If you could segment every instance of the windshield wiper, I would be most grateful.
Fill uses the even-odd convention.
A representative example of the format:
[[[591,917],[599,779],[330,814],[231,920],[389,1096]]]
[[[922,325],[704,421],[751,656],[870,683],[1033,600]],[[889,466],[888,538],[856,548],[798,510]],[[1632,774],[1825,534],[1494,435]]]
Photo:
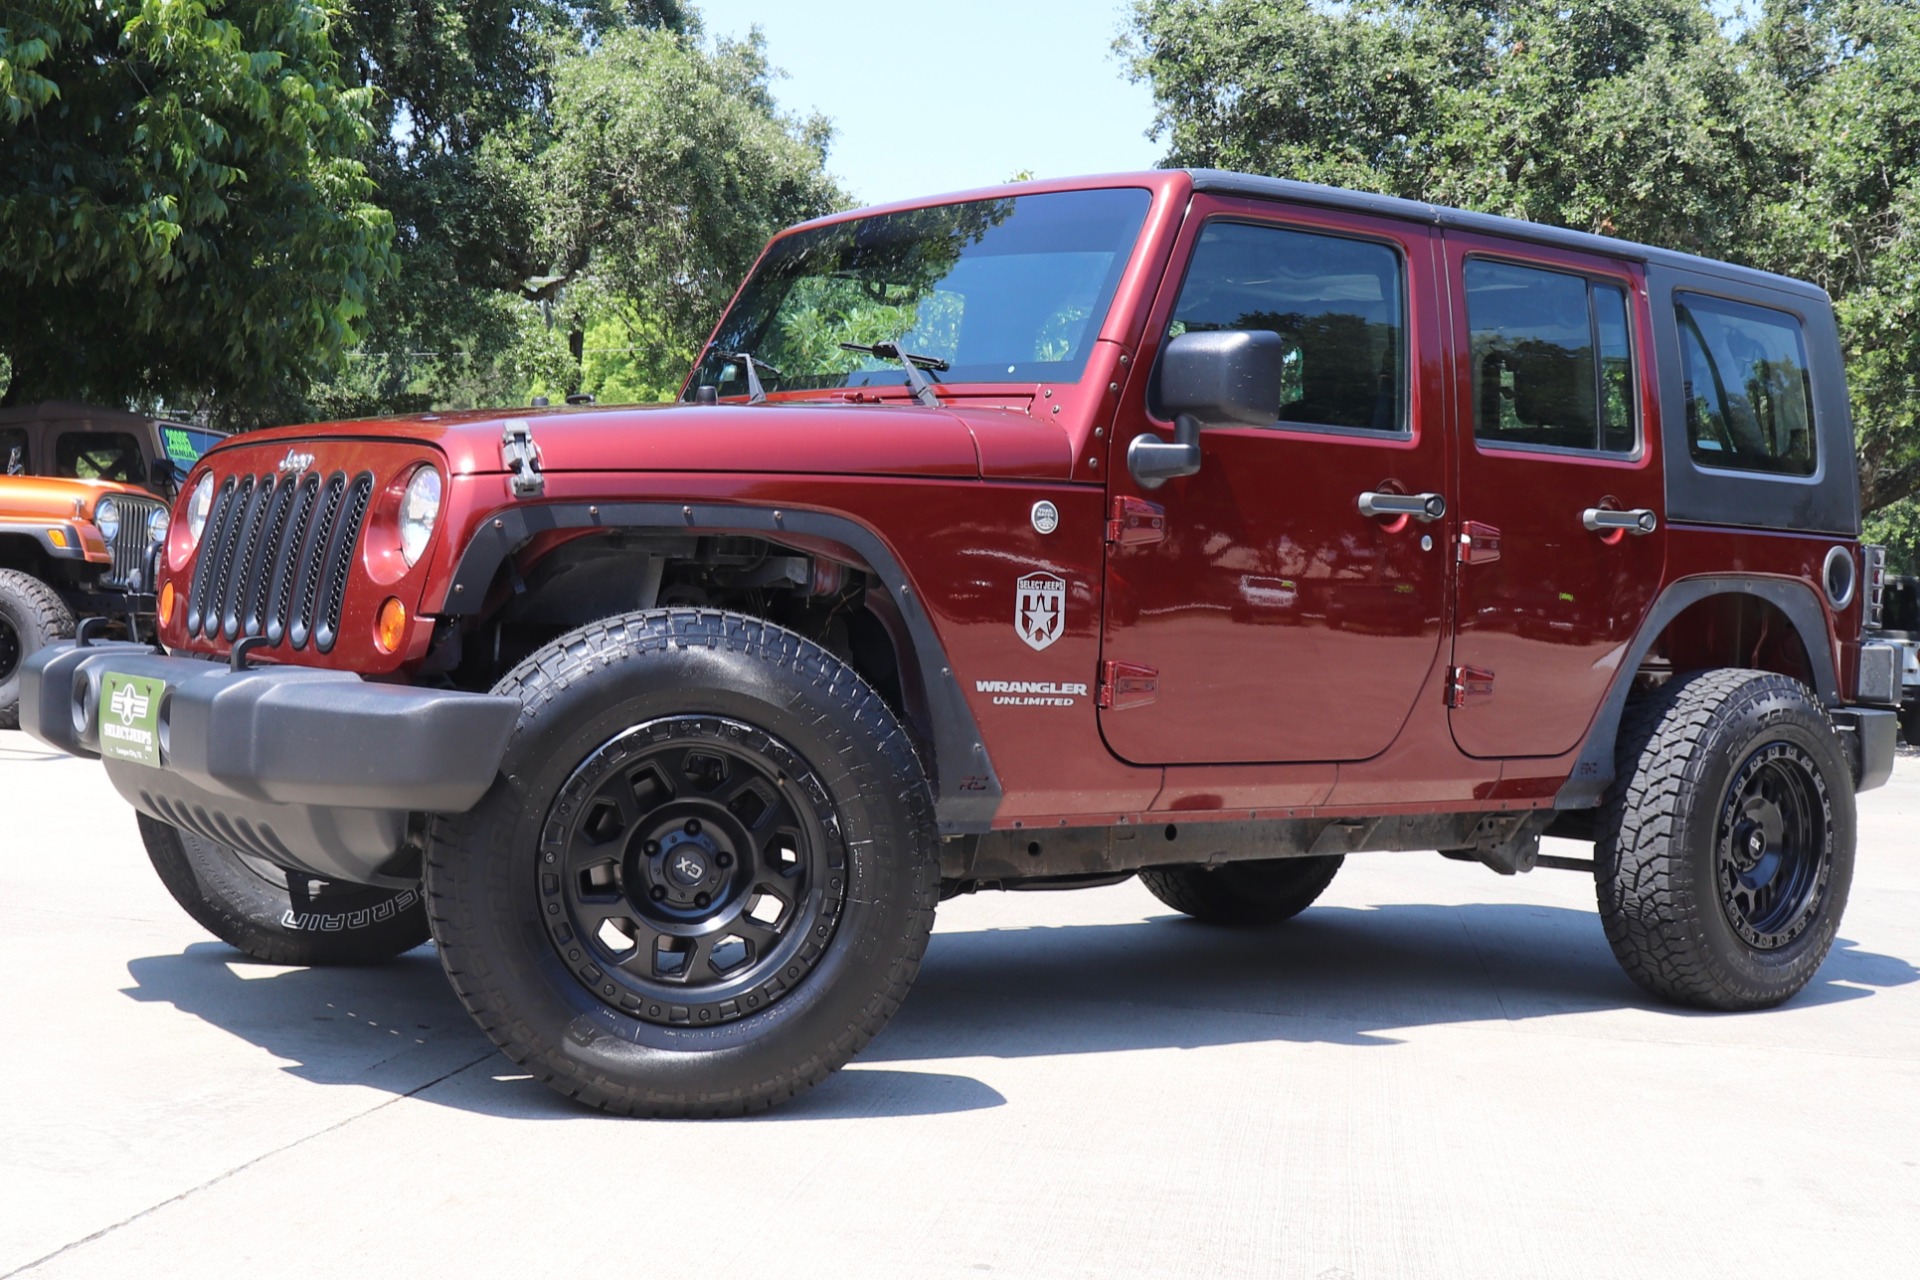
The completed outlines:
[[[765,389],[758,376],[756,369],[761,369],[778,378],[784,378],[784,374],[776,368],[746,351],[720,352],[722,358],[739,362],[743,365],[749,392],[749,403],[761,403],[767,398]]]
[[[939,358],[903,351],[896,342],[878,342],[868,345],[841,342],[839,346],[844,349],[900,362],[906,371],[907,382],[916,400],[924,406],[939,408],[942,404],[931,381],[922,373],[923,369],[944,372],[950,368],[949,362]]]

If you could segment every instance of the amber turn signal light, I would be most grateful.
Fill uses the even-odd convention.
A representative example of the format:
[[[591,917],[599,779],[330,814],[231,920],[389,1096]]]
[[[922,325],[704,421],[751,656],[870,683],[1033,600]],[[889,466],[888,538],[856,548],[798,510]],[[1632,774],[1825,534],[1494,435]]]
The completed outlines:
[[[66,531],[56,528],[49,528],[47,532],[49,540],[55,548],[63,550],[68,548],[69,544]]]
[[[388,598],[382,605],[377,615],[374,640],[381,651],[387,653],[395,652],[400,646],[404,638],[408,620],[407,609],[398,598]]]
[[[160,590],[158,602],[158,616],[161,623],[171,625],[173,618],[173,609],[175,598],[175,589],[172,582],[168,581],[163,584]]]

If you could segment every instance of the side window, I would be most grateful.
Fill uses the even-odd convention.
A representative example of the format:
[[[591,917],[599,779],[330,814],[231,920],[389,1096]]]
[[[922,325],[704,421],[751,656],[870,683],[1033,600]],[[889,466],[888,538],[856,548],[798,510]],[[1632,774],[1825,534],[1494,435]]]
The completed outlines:
[[[1817,463],[1810,380],[1803,332],[1797,318],[1776,310],[1681,292],[1674,301],[1683,357],[1686,423],[1691,457],[1704,466],[1803,476],[1812,475]]]
[[[1201,231],[1167,334],[1215,330],[1267,330],[1279,335],[1285,346],[1281,400],[1274,415],[1279,422],[1386,431],[1406,430],[1406,367],[1403,269],[1399,253],[1380,243],[1244,223],[1213,222]]]
[[[139,442],[129,433],[67,430],[58,437],[55,450],[55,473],[62,477],[104,480],[136,484],[144,483],[148,477]]]
[[[1476,439],[1492,445],[1537,446],[1614,453],[1631,453],[1637,441],[1632,350],[1624,289],[1568,273],[1481,259],[1469,259],[1463,269],[1475,395],[1474,426]]]
[[[24,475],[30,473],[30,460],[27,432],[17,428],[0,428],[0,468],[8,475]]]

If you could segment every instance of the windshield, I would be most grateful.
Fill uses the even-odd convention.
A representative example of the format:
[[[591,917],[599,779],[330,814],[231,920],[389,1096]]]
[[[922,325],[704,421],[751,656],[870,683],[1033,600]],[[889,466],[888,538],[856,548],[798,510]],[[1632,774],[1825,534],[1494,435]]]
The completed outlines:
[[[926,376],[940,382],[1074,381],[1080,377],[1150,204],[1148,191],[1128,188],[1033,195],[939,206],[839,223],[786,237],[774,245],[727,315],[688,386],[715,385],[721,397],[749,394],[743,352],[762,362],[757,371],[768,392],[903,385],[908,381],[900,359],[842,348],[842,343],[889,346],[935,362]]]

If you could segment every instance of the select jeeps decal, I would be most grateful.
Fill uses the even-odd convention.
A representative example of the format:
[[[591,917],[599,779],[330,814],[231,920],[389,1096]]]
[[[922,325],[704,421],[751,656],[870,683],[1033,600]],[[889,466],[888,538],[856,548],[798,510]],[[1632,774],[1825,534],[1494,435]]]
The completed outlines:
[[[1064,630],[1065,581],[1053,574],[1037,573],[1018,579],[1016,595],[1015,629],[1020,639],[1035,650],[1044,650],[1060,638]]]
[[[983,694],[992,694],[993,705],[1022,706],[1074,706],[1079,698],[1087,696],[1089,689],[1085,683],[1066,683],[1046,681],[1018,681],[976,680],[976,692]]]

